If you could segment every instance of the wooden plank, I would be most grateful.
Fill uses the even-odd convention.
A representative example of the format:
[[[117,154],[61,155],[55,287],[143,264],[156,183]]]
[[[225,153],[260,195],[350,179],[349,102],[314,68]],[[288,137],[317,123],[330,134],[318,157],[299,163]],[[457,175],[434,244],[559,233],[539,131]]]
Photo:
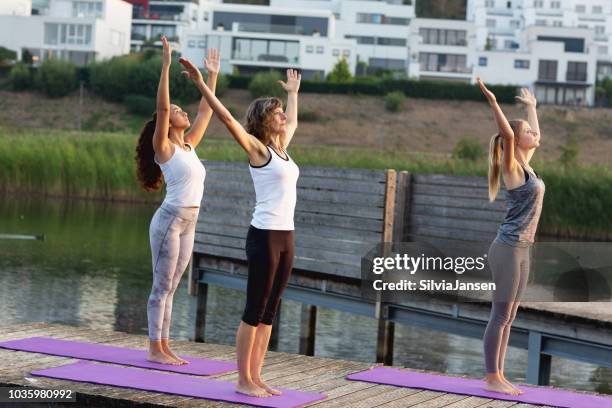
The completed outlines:
[[[415,183],[414,188],[414,193],[417,194],[454,197],[461,198],[459,197],[468,198],[480,198],[488,201],[488,186],[486,185],[479,187],[468,187],[431,184],[423,184]],[[497,200],[504,201],[505,197],[505,190],[501,190],[498,195]]]
[[[407,220],[409,219],[411,199],[410,198],[412,189],[411,186],[411,174],[405,171],[401,171],[398,175],[397,180],[397,187],[393,228],[393,241],[400,242],[405,241],[407,229]]]
[[[413,203],[417,205],[423,205],[443,207],[475,209],[494,211],[505,212],[505,204],[501,202],[488,203],[490,201],[477,198],[460,198],[419,194],[421,195],[413,195]]]
[[[410,220],[410,225],[415,226],[448,228],[456,230],[482,232],[496,234],[499,227],[499,223],[494,221],[463,220],[461,219],[446,217],[447,218],[439,217],[425,216],[413,214]]]
[[[478,176],[463,176],[451,175],[429,174],[415,174],[414,180],[416,184],[445,185],[450,186],[473,187],[488,187],[488,182],[486,177]]]
[[[436,398],[413,405],[414,408],[431,408],[446,407],[450,404],[460,402],[468,398],[468,395],[450,394],[442,394]]]
[[[476,242],[491,241],[494,239],[496,234],[494,232],[488,233],[458,229],[434,227],[430,226],[421,226],[411,225],[411,233],[417,235],[439,238],[450,239],[456,239],[460,241],[472,241]]]
[[[472,209],[423,205],[412,205],[411,208],[412,213],[418,215],[436,217],[442,217],[457,218],[469,220],[483,220],[494,221],[500,224],[504,217],[505,211],[480,210]]]

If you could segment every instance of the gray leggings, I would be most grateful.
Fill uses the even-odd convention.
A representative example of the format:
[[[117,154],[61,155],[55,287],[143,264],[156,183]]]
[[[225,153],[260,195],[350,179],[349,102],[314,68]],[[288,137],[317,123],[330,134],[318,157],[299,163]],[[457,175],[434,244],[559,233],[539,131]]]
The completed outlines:
[[[526,286],[529,274],[530,262],[530,246],[522,247],[517,247],[495,240],[490,246],[488,254],[488,260],[496,290],[493,295],[492,307],[489,321],[485,331],[483,340],[484,344],[485,366],[487,374],[503,372],[503,363],[510,333],[511,325],[516,315],[521,296]]]
[[[154,340],[168,339],[169,336],[173,296],[192,255],[196,224],[198,216],[199,208],[176,207],[163,202],[159,209],[155,212],[150,225],[150,240],[152,256],[153,274],[152,290],[148,300],[147,310],[149,339]]]

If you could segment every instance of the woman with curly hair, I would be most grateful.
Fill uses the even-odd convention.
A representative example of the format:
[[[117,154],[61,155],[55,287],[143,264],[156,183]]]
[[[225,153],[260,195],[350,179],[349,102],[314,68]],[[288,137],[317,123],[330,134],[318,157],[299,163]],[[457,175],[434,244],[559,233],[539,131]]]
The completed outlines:
[[[296,185],[300,170],[288,154],[286,150],[297,128],[297,102],[301,75],[291,69],[287,70],[287,82],[278,81],[287,93],[287,108],[285,113],[280,99],[271,97],[259,98],[252,102],[247,111],[245,128],[236,120],[198,76],[196,67],[190,61],[179,59],[186,69],[185,74],[193,79],[213,110],[247,154],[256,195],[256,205],[246,239],[246,252],[248,263],[248,272],[246,304],[236,336],[237,359],[239,375],[236,391],[250,396],[265,397],[282,393],[270,387],[262,379],[261,372],[270,337],[272,325],[283,292],[287,285],[291,273],[294,255],[294,212],[296,201]]]
[[[190,259],[194,243],[195,229],[204,188],[205,170],[195,151],[203,136],[212,116],[212,110],[203,97],[195,120],[192,126],[187,115],[178,105],[170,104],[169,91],[169,75],[172,50],[166,38],[162,36],[163,52],[163,62],[157,96],[156,112],[151,120],[146,123],[141,133],[136,150],[137,176],[142,188],[147,191],[158,191],[165,180],[166,188],[165,199],[152,218],[149,231],[152,256],[153,282],[147,308],[149,344],[148,360],[164,364],[180,365],[188,363],[169,348],[169,341],[173,296]],[[208,85],[214,93],[219,67],[219,59],[216,50],[210,49],[205,64],[209,74]],[[192,73],[202,79],[200,72]]]

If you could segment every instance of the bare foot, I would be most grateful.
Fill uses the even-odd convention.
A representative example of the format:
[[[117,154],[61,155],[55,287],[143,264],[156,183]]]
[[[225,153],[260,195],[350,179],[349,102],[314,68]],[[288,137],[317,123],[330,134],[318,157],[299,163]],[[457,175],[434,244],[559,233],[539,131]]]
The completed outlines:
[[[188,361],[181,358],[168,348],[166,346],[164,349],[163,347],[163,352],[174,359],[181,365],[189,364],[189,362]]]
[[[253,378],[253,383],[262,388],[270,394],[273,395],[282,395],[282,391],[274,389],[269,386],[260,378]]]
[[[176,365],[180,365],[180,363],[172,357],[165,354],[164,353],[154,352],[149,351],[148,357],[147,360],[150,361],[163,364]]]
[[[242,384],[239,382],[236,386],[235,390],[236,392],[250,396],[259,397],[269,397],[272,395],[264,389],[260,387],[253,383],[248,383]]]
[[[512,395],[519,395],[520,390],[518,390],[507,384],[500,379],[496,379],[492,380],[487,380],[486,382],[485,389],[488,391],[502,393]]]
[[[504,377],[502,375],[502,381],[507,385],[511,387],[519,393],[516,395],[520,395],[524,393],[524,391],[520,389]]]

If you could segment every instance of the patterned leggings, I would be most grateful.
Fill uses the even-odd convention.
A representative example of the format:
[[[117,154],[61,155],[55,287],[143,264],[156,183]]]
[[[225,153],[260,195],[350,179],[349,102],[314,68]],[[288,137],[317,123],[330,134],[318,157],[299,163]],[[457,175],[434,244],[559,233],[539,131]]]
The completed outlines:
[[[195,228],[200,208],[176,207],[163,202],[159,209],[155,212],[150,225],[150,242],[152,255],[153,275],[153,281],[152,290],[148,300],[147,310],[149,339],[154,340],[169,339],[173,296],[192,255],[195,233]]]

